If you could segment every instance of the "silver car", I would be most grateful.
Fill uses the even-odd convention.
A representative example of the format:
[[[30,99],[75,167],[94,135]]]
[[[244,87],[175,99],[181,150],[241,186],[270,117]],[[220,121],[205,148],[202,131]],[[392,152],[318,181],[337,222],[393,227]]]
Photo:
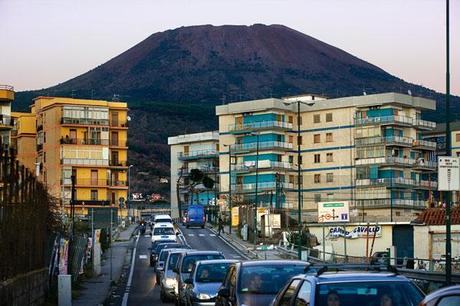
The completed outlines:
[[[169,253],[161,271],[159,271],[160,285],[160,298],[162,302],[167,302],[171,300],[176,300],[176,295],[178,291],[178,286],[176,278],[176,274],[173,270],[176,264],[179,257],[183,252],[188,251],[185,249],[168,249]]]
[[[218,291],[225,277],[227,271],[230,265],[239,261],[237,260],[205,260],[196,262],[190,278],[184,281],[186,285],[184,291],[185,305],[200,306],[211,306],[215,305],[215,302]]]

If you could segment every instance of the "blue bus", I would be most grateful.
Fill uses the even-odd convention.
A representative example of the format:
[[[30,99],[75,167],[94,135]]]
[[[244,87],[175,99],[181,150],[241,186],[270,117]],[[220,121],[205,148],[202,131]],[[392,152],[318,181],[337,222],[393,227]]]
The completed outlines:
[[[191,226],[199,226],[204,229],[205,223],[205,217],[204,206],[202,205],[192,205],[188,207],[187,215],[185,224],[188,229]]]

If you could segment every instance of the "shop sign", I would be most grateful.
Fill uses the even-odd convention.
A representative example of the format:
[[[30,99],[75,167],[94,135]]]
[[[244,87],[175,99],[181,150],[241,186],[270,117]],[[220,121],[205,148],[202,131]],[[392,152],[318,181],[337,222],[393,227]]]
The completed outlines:
[[[382,237],[382,227],[378,225],[376,226],[358,226],[350,230],[347,230],[343,227],[339,226],[329,228],[329,232],[328,237],[332,239],[342,237],[349,238],[347,239],[364,238],[369,237],[369,238],[378,237]]]

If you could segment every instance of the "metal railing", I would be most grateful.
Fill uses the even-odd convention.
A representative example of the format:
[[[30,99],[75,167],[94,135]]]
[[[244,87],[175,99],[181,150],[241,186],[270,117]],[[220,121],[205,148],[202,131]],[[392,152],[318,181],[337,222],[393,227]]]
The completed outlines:
[[[392,200],[387,198],[385,199],[362,199],[356,200],[355,208],[363,208],[361,207],[368,208],[387,208],[392,206],[395,207],[402,207],[409,208],[422,209],[427,207],[427,202],[423,201],[419,201],[410,199],[394,199]]]
[[[287,170],[292,169],[292,165],[288,162],[282,162],[266,160],[259,160],[258,163],[258,168],[261,169],[285,169]],[[252,162],[247,162],[240,164],[236,164],[232,169],[232,171],[241,172],[251,171],[255,171],[256,162],[254,161],[250,161]]]
[[[110,146],[121,147],[127,147],[127,143],[128,144],[127,140],[111,139],[110,140],[109,144]]]
[[[437,189],[438,183],[435,181],[434,181],[421,180],[416,182],[416,186],[418,187],[430,189]]]
[[[356,138],[355,141],[355,145],[358,146],[374,145],[379,144],[383,144],[392,145],[390,144],[405,146],[412,146],[414,140],[412,138],[400,136],[390,136],[384,137],[378,136],[376,137]]]
[[[413,146],[416,147],[424,147],[429,148],[435,150],[437,146],[437,143],[435,142],[423,140],[415,140]]]
[[[3,90],[5,90],[14,91],[14,87],[10,85],[0,85],[0,89]]]
[[[255,191],[256,187],[256,183],[253,183],[249,184],[236,184],[234,188],[238,191]],[[257,190],[262,191],[266,189],[272,189],[276,188],[276,182],[262,182],[257,184],[259,189]],[[280,182],[282,183],[278,183],[279,187],[285,188],[286,189],[290,189],[294,188],[294,184],[290,183]]]
[[[62,158],[61,160],[61,164],[70,165],[77,165],[104,166],[108,166],[109,164],[109,160],[103,159],[95,159],[75,158]]]
[[[384,186],[391,187],[406,186],[411,187],[415,185],[415,181],[412,179],[410,179],[398,177],[399,178],[388,178],[366,179],[360,179],[356,180],[356,186],[379,186],[383,185]]]
[[[277,128],[286,129],[292,129],[292,124],[290,123],[285,122],[281,121],[263,121],[261,122],[255,122],[249,123],[235,124],[229,125],[229,131],[232,132],[251,130],[264,129],[273,129]]]
[[[14,120],[12,120],[11,116],[7,115],[0,114],[0,125],[7,126],[13,126]]]
[[[406,166],[411,166],[415,164],[416,160],[415,159],[400,157],[394,157],[388,156],[390,157],[385,157],[367,158],[357,159],[355,162],[356,165],[364,165],[383,164],[392,164]]]
[[[414,118],[403,116],[397,115],[393,115],[391,116],[367,117],[365,118],[355,118],[355,125],[379,124],[398,124],[409,125],[413,125],[415,120]]]
[[[128,121],[113,121],[111,119],[109,125],[112,127],[128,127]]]
[[[435,161],[429,161],[422,159],[417,159],[414,164],[414,168],[418,168],[427,169],[433,170],[437,168],[437,162]]]
[[[85,145],[106,145],[110,144],[108,139],[90,138],[66,138],[62,137],[60,140],[60,143],[63,144]]]
[[[436,128],[436,123],[434,122],[429,121],[420,119],[416,119],[415,124],[417,126],[421,128],[425,128],[432,129]]]
[[[291,150],[293,147],[292,143],[283,142],[277,141],[267,141],[265,142],[259,142],[259,150],[276,149]],[[257,150],[257,145],[256,141],[251,143],[237,144],[231,146],[231,150],[234,152],[248,151],[252,151]]]
[[[61,124],[69,124],[88,125],[101,125],[108,126],[109,124],[109,120],[107,119],[102,119],[84,118],[83,118],[61,117]]]
[[[128,165],[127,166],[127,161],[111,160],[110,159],[109,164],[110,166],[127,167]]]
[[[186,160],[187,159],[209,158],[217,157],[218,155],[218,151],[214,149],[209,149],[211,150],[198,150],[186,152],[179,152],[178,154],[178,158]]]

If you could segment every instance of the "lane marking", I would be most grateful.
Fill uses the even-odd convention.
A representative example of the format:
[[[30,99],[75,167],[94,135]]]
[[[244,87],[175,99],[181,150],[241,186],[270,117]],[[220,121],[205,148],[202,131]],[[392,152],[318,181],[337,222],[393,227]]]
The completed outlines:
[[[128,280],[124,295],[123,294],[122,306],[127,306],[130,288],[132,283],[132,279],[133,275],[135,262],[136,256],[136,252],[138,243],[140,236],[139,234],[138,234],[133,252],[131,266]]]
[[[236,254],[230,254],[231,257],[236,258],[241,258],[241,256]]]
[[[193,237],[195,235],[190,233],[189,232],[188,236]]]
[[[206,235],[204,234],[199,234],[200,237],[204,237]]]
[[[151,237],[149,236],[151,235],[147,234],[143,236],[146,238]]]
[[[139,255],[139,259],[147,259],[147,255]]]
[[[217,236],[215,234],[211,234],[208,236],[215,237]]]

